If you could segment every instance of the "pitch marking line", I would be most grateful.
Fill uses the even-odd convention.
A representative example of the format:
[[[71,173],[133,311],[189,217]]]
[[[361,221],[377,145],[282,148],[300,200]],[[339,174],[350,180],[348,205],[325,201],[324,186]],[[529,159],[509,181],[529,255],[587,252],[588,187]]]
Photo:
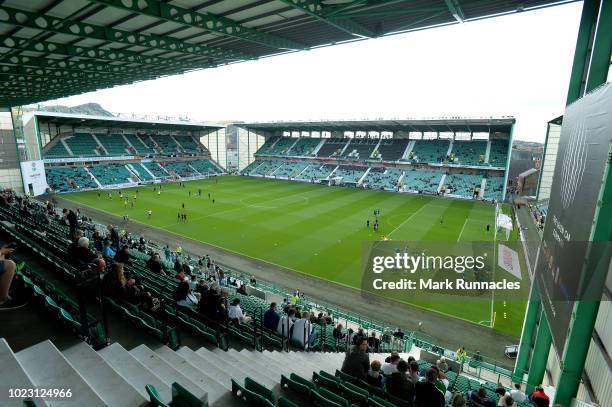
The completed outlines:
[[[418,213],[430,204],[428,203],[430,202],[426,203],[420,208],[418,210],[414,212],[387,235],[389,237],[406,223],[411,219]]]
[[[457,242],[459,242],[459,240],[460,240],[463,233],[466,225],[469,219],[469,217],[466,217],[465,221],[464,222],[463,226],[457,239]]]

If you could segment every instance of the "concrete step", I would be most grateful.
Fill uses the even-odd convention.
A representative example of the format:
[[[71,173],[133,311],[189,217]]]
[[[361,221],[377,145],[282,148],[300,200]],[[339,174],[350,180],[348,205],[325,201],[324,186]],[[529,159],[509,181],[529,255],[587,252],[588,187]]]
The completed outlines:
[[[14,353],[4,338],[0,338],[0,383],[2,383],[2,393],[0,393],[0,400],[2,400],[2,405],[11,406],[23,406],[23,401],[19,399],[10,400],[9,397],[8,389],[25,389],[34,388],[35,384],[25,371],[23,367],[17,359]],[[40,399],[34,399],[37,405],[47,405],[44,401]]]
[[[17,359],[23,367],[27,374],[38,388],[53,389],[70,389],[71,393],[71,397],[62,399],[57,398],[49,399],[54,406],[73,406],[77,405],[98,406],[105,406],[106,404],[100,396],[89,385],[54,345],[48,340],[22,350],[15,355]]]
[[[225,369],[225,365],[216,363],[216,361],[207,359],[203,357],[188,347],[184,346],[176,352],[181,356],[190,364],[205,373],[210,372],[210,374],[214,375],[217,381],[223,385],[226,389],[231,390],[231,376]]]
[[[85,380],[101,397],[107,405],[121,407],[146,406],[148,402],[136,389],[126,381],[109,365],[104,360],[101,356],[86,343],[82,342],[62,352],[65,357]]]
[[[229,390],[215,380],[214,375],[198,369],[192,365],[182,356],[178,354],[173,350],[166,346],[163,346],[155,349],[155,352],[176,370],[188,377],[199,385],[204,388],[208,396],[208,401],[210,405],[214,405],[228,394]]]
[[[194,396],[203,401],[207,400],[207,395],[204,387],[195,381],[181,373],[174,368],[152,350],[143,344],[129,351],[129,353],[145,366],[159,377],[170,387],[173,382],[177,382],[180,384],[193,394]]]
[[[267,377],[265,373],[261,372],[257,367],[249,365],[248,362],[249,361],[241,360],[228,352],[225,352],[217,348],[212,351],[212,352],[227,362],[231,361],[234,366],[235,366],[235,370],[231,372],[232,378],[235,371],[239,370],[243,372],[252,379],[265,386],[269,388],[273,388],[279,381],[275,381]]]
[[[246,352],[239,352],[234,349],[228,349],[228,356],[232,357],[236,360],[242,363],[247,363],[249,367],[254,368],[261,374],[270,379],[276,383],[280,383],[281,374],[279,370],[272,368],[269,364],[263,363],[259,360],[253,358],[251,355],[255,353],[259,353],[258,351],[254,351],[244,350]]]
[[[154,386],[163,400],[170,401],[172,397],[170,386],[165,383],[165,382],[132,356],[129,352],[118,343],[114,343],[98,351],[99,355],[133,387],[144,397],[148,399],[149,397],[145,389],[145,385],[150,384]]]
[[[267,357],[279,363],[283,363],[291,368],[293,373],[295,373],[305,378],[310,378],[312,374],[312,368],[308,364],[304,363],[300,363],[300,361],[296,361],[293,356],[286,352],[270,351],[264,351],[263,354]]]
[[[287,365],[279,362],[275,360],[265,357],[262,352],[252,352],[248,350],[244,349],[239,352],[244,357],[256,363],[262,364],[268,367],[268,369],[274,372],[272,378],[276,379],[276,375],[280,378],[281,373],[286,375],[292,372],[291,368]]]

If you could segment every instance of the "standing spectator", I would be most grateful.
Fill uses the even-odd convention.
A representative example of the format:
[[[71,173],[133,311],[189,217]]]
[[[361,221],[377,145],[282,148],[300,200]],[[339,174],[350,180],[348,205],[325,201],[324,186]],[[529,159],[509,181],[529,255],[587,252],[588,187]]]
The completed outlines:
[[[415,405],[418,407],[444,407],[445,403],[445,395],[435,386],[438,379],[438,374],[437,370],[430,368],[426,372],[424,381],[418,382],[415,385]]]
[[[110,237],[112,247],[116,250],[119,250],[120,244],[120,239],[119,234],[116,228],[114,228],[112,224],[107,225],[107,229],[109,233],[109,239]]]
[[[414,360],[409,362],[409,371],[408,375],[410,380],[414,383],[416,384],[420,380],[419,371],[419,367],[418,363]]]
[[[436,365],[440,371],[445,372],[448,370],[448,365],[444,356],[443,356],[438,360],[436,361]]]
[[[400,360],[397,365],[397,371],[393,373],[386,379],[385,386],[387,392],[394,397],[411,402],[414,396],[414,385],[407,375],[407,372],[409,367],[407,362],[403,360]]]
[[[276,330],[277,327],[280,320],[280,317],[277,312],[277,304],[274,302],[272,302],[268,310],[264,314],[263,319],[263,323],[264,327],[270,330]]]
[[[287,315],[281,317],[277,326],[277,333],[281,335],[283,338],[287,338],[291,337],[294,322],[293,320],[295,316],[295,309],[290,308],[286,311]]]
[[[340,341],[344,339],[346,335],[343,331],[343,325],[339,323],[334,329],[332,333],[333,337],[336,341]]]
[[[370,348],[372,348],[375,353],[378,353],[380,344],[380,338],[379,340],[376,336],[376,332],[372,331],[369,338],[368,339],[368,344]]]
[[[0,248],[0,310],[16,308],[16,306],[9,294],[10,287],[14,277],[16,268],[16,264],[11,260],[6,258],[6,256],[13,252],[15,248],[5,245]]]
[[[342,366],[341,371],[349,375],[362,380],[366,380],[370,365],[369,356],[367,353],[368,346],[366,338],[362,338],[354,345],[350,346],[346,353],[344,361]]]
[[[66,219],[68,222],[70,230],[70,237],[74,236],[78,226],[78,219],[76,213],[72,210],[67,210],[69,211],[64,210],[66,215]]]
[[[303,313],[301,318],[294,323],[292,335],[291,340],[299,346],[306,348],[308,345],[313,343],[315,335],[313,333],[313,327],[310,321],[310,313],[306,311]]]

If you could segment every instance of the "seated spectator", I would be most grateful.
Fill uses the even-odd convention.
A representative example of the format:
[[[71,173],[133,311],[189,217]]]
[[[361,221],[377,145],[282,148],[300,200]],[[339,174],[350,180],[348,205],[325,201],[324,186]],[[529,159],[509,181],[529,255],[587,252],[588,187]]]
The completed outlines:
[[[332,333],[333,338],[334,338],[338,341],[339,341],[344,339],[346,335],[343,331],[343,326],[342,324],[338,324],[334,329]]]
[[[277,327],[280,320],[280,317],[277,312],[277,304],[274,302],[272,302],[268,310],[264,314],[263,319],[263,323],[264,327],[270,330],[276,330]]]
[[[6,256],[13,252],[14,248],[5,245],[0,248],[0,310],[5,309],[13,309],[17,307],[17,305],[9,294],[10,288],[15,274],[16,266],[15,261],[6,258]]]
[[[281,317],[277,326],[277,333],[281,335],[284,338],[292,337],[291,336],[294,323],[295,313],[295,308],[290,308],[286,311],[287,315]]]
[[[471,404],[477,407],[496,407],[496,402],[486,396],[486,390],[481,387],[476,391],[472,391],[468,392],[468,396]]]
[[[369,356],[367,353],[368,346],[366,338],[361,338],[357,343],[349,347],[346,353],[344,361],[342,366],[341,371],[349,375],[362,380],[366,380],[368,371],[370,367]]]
[[[410,402],[414,396],[414,385],[407,375],[407,372],[409,367],[407,362],[403,360],[400,360],[397,365],[397,370],[386,379],[385,384],[386,391],[391,395],[400,399]]]
[[[508,394],[506,394],[501,396],[499,400],[497,405],[501,407],[516,407],[516,405],[515,400]]]
[[[146,263],[146,267],[152,272],[157,274],[166,275],[166,270],[164,265],[162,264],[161,259],[159,253],[154,253],[149,259]]]
[[[465,397],[461,394],[460,393],[456,393],[452,400],[451,405],[451,407],[466,407],[466,401]]]
[[[97,229],[92,236],[93,237],[94,247],[97,251],[102,252],[104,248],[104,244],[102,235],[101,234]]]
[[[438,379],[438,371],[431,368],[426,371],[425,380],[416,383],[414,389],[415,398],[414,403],[416,407],[444,407],[445,403],[445,395],[435,386]]]
[[[193,291],[195,291],[197,287],[197,276],[195,275],[191,275],[188,282],[189,284],[190,289]]]
[[[195,292],[199,293],[199,294],[201,298],[202,299],[208,294],[209,290],[208,284],[204,279],[200,279],[194,290]]]
[[[112,249],[110,240],[106,240],[108,241],[105,241],[103,250],[102,251],[102,255],[107,259],[113,259],[115,256],[115,251]]]
[[[82,237],[84,236],[83,231],[79,230],[77,230],[72,238],[70,243],[67,248],[68,257],[71,259],[76,259],[77,255],[78,244],[78,240]]]
[[[521,391],[521,384],[519,383],[515,383],[514,385],[514,389],[511,390],[509,394],[513,399],[515,402],[519,403],[523,403],[527,398],[527,397],[525,393]]]
[[[393,373],[397,371],[397,366],[401,359],[400,358],[399,353],[395,352],[391,354],[391,355],[388,362],[385,363],[382,367],[382,372],[385,376],[389,376]]]
[[[251,286],[255,286],[257,285],[257,281],[254,275],[251,275],[249,282]]]
[[[370,384],[370,385],[375,387],[382,388],[383,384],[383,375],[380,373],[381,365],[380,361],[375,360],[371,362],[367,377],[366,378],[366,383]]]
[[[182,266],[182,265],[178,257],[177,257],[174,263],[174,270],[177,274],[178,273],[183,269]]]
[[[175,279],[178,280],[180,282],[187,282],[187,280],[184,273],[182,269],[176,274]]]
[[[414,360],[413,360],[409,362],[409,370],[408,374],[409,378],[412,382],[416,384],[420,380],[419,371],[419,367],[418,363]]]
[[[127,245],[125,245],[121,247],[121,248],[116,254],[113,261],[125,264],[130,264],[130,258],[129,249]]]
[[[310,320],[310,313],[306,311],[302,314],[301,318],[294,322],[291,340],[298,345],[305,348],[313,344],[315,339],[315,335],[313,332],[313,326]]]
[[[188,263],[183,263],[182,266],[182,270],[184,275],[187,276],[191,275],[191,268]]]
[[[541,385],[537,386],[536,386],[535,390],[529,395],[529,399],[535,406],[540,407],[548,407],[550,403],[550,400],[548,396],[544,391],[543,387]]]
[[[440,371],[444,372],[448,371],[448,365],[444,356],[443,356],[438,360],[436,361],[436,365]]]
[[[81,237],[77,243],[77,247],[75,252],[76,256],[75,259],[78,265],[84,265],[92,262],[99,257],[89,249],[89,239],[86,237]]]
[[[237,291],[238,294],[245,295],[249,295],[247,291],[247,288],[245,284],[241,284],[238,290]]]
[[[251,318],[245,314],[242,310],[240,306],[240,298],[235,298],[230,306],[229,305],[228,316],[229,320],[238,323],[249,323],[251,320]]]
[[[191,291],[187,282],[184,281],[179,283],[175,295],[176,305],[184,307],[191,309],[196,310],[198,305],[198,301]]]

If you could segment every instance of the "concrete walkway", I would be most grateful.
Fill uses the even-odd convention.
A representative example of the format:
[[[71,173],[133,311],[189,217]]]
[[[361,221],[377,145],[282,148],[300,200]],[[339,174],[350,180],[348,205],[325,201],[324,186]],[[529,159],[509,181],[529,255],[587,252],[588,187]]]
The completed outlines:
[[[361,291],[297,273],[293,271],[226,251],[226,250],[155,228],[131,221],[127,227],[132,234],[144,234],[147,239],[167,244],[171,247],[181,246],[185,253],[200,256],[208,254],[221,266],[246,274],[252,274],[261,280],[272,282],[290,292],[298,288],[308,297],[355,312],[367,318],[388,323],[390,327],[399,326],[408,330],[417,330],[418,324],[422,322],[421,331],[432,337],[437,345],[453,350],[463,346],[469,351],[480,351],[482,355],[495,359],[509,367],[513,367],[513,362],[504,356],[504,348],[509,345],[518,344],[520,338],[499,332],[473,323],[382,298],[362,295]],[[58,207],[74,209],[79,206],[81,213],[101,223],[122,224],[123,218],[57,197]]]

